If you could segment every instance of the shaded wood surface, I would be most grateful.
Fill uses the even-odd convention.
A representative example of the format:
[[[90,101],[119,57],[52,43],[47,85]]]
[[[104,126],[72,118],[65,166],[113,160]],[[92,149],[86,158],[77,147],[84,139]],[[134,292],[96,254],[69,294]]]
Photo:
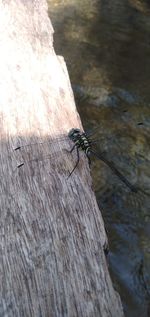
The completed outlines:
[[[0,316],[26,316],[47,317],[69,317],[84,316],[88,317],[123,316],[120,298],[114,290],[110,279],[104,254],[103,247],[107,242],[103,221],[91,186],[92,184],[87,161],[82,153],[80,163],[71,178],[67,179],[69,171],[73,168],[76,158],[74,153],[70,154],[66,151],[72,147],[66,135],[72,127],[81,127],[81,123],[76,109],[67,71],[63,58],[56,56],[53,47],[53,30],[47,14],[47,5],[45,0],[9,0],[0,2],[0,127],[0,189],[1,193],[0,206]],[[14,152],[15,147],[26,144],[31,145]],[[24,162],[24,166],[18,169],[17,165]],[[66,136],[62,141],[57,139]],[[49,141],[43,144],[33,144]]]

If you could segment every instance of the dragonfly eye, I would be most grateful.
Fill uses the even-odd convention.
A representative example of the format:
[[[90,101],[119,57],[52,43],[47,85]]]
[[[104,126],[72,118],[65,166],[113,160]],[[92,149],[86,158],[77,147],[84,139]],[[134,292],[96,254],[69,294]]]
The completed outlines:
[[[74,129],[74,128],[70,130],[68,134],[68,136],[71,140],[75,140],[81,133],[80,129],[76,129],[78,128]]]

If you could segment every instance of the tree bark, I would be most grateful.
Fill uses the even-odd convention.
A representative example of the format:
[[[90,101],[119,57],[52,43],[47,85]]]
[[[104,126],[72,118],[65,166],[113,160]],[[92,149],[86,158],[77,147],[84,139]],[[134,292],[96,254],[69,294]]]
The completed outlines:
[[[53,30],[47,12],[47,5],[45,0],[0,0],[0,7],[0,160],[0,188],[1,192],[0,211],[0,316],[9,316],[64,317],[123,316],[122,306],[119,297],[112,286],[103,250],[103,246],[107,243],[107,239],[102,218],[96,202],[95,196],[91,188],[91,179],[87,160],[83,153],[78,167],[69,179],[68,175],[76,161],[75,153],[66,152],[71,146],[67,136],[68,131],[74,127],[82,128],[79,116],[77,112],[71,87],[65,63],[62,57],[56,56],[53,47]],[[24,162],[21,168],[16,167]]]

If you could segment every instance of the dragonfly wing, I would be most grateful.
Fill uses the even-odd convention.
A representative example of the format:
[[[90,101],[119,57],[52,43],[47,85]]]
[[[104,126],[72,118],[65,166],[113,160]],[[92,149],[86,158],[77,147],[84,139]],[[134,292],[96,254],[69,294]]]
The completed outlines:
[[[116,167],[113,162],[110,161],[106,159],[106,158],[103,153],[98,153],[93,150],[91,150],[91,153],[106,164],[106,165],[110,167],[110,168],[114,173],[114,175],[115,173],[125,185],[130,188],[130,190],[136,193],[139,190],[129,182],[126,178]]]

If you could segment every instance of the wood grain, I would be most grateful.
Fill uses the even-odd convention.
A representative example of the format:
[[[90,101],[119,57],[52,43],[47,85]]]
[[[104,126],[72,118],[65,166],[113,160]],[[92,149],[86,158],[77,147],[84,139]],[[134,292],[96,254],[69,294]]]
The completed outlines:
[[[71,178],[67,179],[69,172],[75,163],[76,157],[75,153],[70,154],[66,150],[70,149],[71,145],[67,137],[68,130],[74,127],[82,127],[79,116],[77,112],[66,66],[63,58],[56,56],[53,47],[53,30],[47,12],[47,5],[45,0],[8,0],[0,2],[0,145],[0,255],[0,316],[31,317],[66,317],[123,316],[120,298],[114,290],[110,278],[103,250],[103,246],[107,243],[107,239],[101,214],[98,208],[92,186],[89,168],[85,157],[82,153],[80,163]],[[49,143],[26,146],[14,152],[14,148],[27,144],[45,142]],[[18,168],[16,167],[24,161],[24,166]],[[66,136],[64,140],[58,141],[62,136]]]

